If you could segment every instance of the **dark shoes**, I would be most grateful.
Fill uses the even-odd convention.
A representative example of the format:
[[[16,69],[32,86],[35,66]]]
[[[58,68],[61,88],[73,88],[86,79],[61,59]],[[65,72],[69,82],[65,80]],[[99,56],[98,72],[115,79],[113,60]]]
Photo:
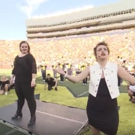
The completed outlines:
[[[18,112],[11,118],[14,119],[22,118],[22,112]]]
[[[36,116],[34,115],[32,116],[31,117],[31,118],[28,124],[28,126],[33,126],[31,125],[35,124],[36,120]],[[17,112],[12,118],[12,120],[19,119],[17,118],[22,118],[23,114],[22,116],[22,112]]]
[[[33,126],[31,125],[35,124],[36,120],[36,116],[34,115],[33,115],[30,120],[28,124],[28,126]]]
[[[57,87],[55,87],[55,91],[58,91]]]

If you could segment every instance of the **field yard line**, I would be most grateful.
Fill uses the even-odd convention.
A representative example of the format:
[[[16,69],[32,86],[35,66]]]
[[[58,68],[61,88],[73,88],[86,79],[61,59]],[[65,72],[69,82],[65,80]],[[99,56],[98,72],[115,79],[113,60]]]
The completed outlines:
[[[75,122],[80,124],[84,124],[84,122],[80,121],[79,121],[72,119],[67,118],[56,115],[51,114],[49,113],[43,112],[36,110],[37,112],[43,114],[51,116],[57,118],[65,120],[72,122]]]
[[[88,93],[88,91],[85,92],[79,95],[76,96],[79,97],[85,94],[86,93]]]

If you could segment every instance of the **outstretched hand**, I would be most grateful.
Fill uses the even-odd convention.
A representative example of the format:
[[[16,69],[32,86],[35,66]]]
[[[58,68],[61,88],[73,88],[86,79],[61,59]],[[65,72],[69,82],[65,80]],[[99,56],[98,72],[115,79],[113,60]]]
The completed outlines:
[[[65,75],[65,72],[60,68],[55,69],[53,70],[60,74]]]

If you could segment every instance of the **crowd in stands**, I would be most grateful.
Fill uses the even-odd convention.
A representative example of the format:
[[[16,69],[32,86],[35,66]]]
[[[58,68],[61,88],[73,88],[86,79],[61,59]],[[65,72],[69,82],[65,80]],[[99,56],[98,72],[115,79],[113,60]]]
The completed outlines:
[[[62,63],[77,63],[79,64],[83,62],[91,64],[95,61],[95,58],[93,54],[93,49],[98,42],[103,41],[107,42],[111,52],[110,57],[110,61],[115,61],[119,59],[128,61],[129,62],[134,62],[135,56],[135,52],[134,54],[135,48],[135,32],[133,29],[129,32],[123,33],[100,35],[86,37],[72,38],[66,38],[50,40],[28,40],[29,43],[31,48],[31,52],[34,56],[35,57],[38,64],[45,60],[47,65],[54,65],[59,62]],[[11,66],[15,57],[19,52],[18,51],[20,41],[1,40],[0,43],[1,48],[0,51],[0,68],[5,68],[10,67],[11,69]]]
[[[131,31],[123,33],[114,33],[102,35],[102,34],[94,36],[85,37],[67,38],[61,38],[52,40],[28,40],[28,44],[29,43],[31,48],[31,52],[34,56],[36,59],[38,67],[40,64],[40,66],[43,71],[42,67],[45,67],[45,71],[49,66],[53,68],[60,62],[62,66],[64,63],[68,63],[68,67],[66,72],[69,72],[69,74],[72,74],[72,66],[77,64],[78,65],[85,65],[87,66],[92,64],[95,62],[95,58],[93,53],[93,49],[98,42],[104,41],[109,44],[108,45],[110,49],[110,60],[116,62],[117,62],[126,68],[125,64],[126,65],[128,65],[128,70],[132,71],[132,69],[135,69],[135,31],[133,28]],[[0,47],[1,45],[0,54],[0,68],[11,68],[13,65],[13,61],[17,54],[18,56],[19,43],[22,41],[12,40],[0,40]],[[4,94],[7,95],[8,91],[14,87],[14,82],[12,85],[11,83],[5,75],[4,74],[1,78],[0,83],[0,94]],[[83,85],[87,85],[87,80],[83,80]],[[129,92],[129,96],[135,96],[130,90]],[[76,70],[76,74],[80,73],[81,71],[80,70]],[[53,78],[57,78],[54,72]],[[45,80],[44,77],[43,72],[42,75],[43,80]],[[60,75],[60,80],[63,81],[63,79]]]

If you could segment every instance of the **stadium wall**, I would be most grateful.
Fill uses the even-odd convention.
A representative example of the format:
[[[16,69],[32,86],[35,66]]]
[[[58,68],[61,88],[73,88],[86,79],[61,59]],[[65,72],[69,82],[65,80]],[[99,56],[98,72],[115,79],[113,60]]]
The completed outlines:
[[[135,2],[134,0],[130,0],[126,1],[127,0],[122,0],[117,3],[106,5],[99,7],[92,8],[85,10],[77,11],[79,12],[70,13],[53,17],[35,18],[26,20],[27,32],[27,38],[30,39],[41,39],[57,37],[70,36],[77,35],[81,35],[100,32],[113,30],[118,29],[127,29],[135,27]]]

